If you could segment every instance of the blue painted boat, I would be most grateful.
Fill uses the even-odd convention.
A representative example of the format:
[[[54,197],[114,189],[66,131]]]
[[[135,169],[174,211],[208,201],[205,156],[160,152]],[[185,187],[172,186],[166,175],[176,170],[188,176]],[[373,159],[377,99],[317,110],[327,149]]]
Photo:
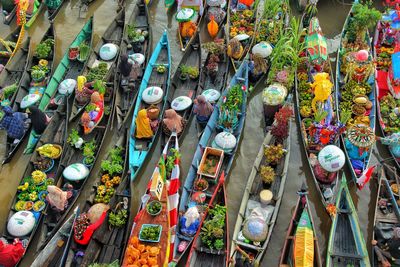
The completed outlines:
[[[215,135],[221,132],[218,122],[220,115],[220,108],[231,89],[235,86],[242,85],[247,90],[242,90],[242,102],[237,125],[232,132],[236,139],[236,146],[229,152],[224,153],[222,162],[218,172],[214,175],[218,178],[223,171],[225,173],[225,177],[229,178],[229,172],[236,154],[243,129],[245,120],[247,99],[248,79],[248,60],[245,60],[231,80],[229,85],[223,93],[206,126],[203,134],[199,142],[193,158],[191,166],[182,189],[182,195],[179,206],[179,214],[184,214],[189,207],[193,206],[194,203],[190,200],[194,191],[193,188],[194,182],[198,175],[198,166],[202,158],[205,148],[212,145]],[[194,236],[189,237],[182,234],[180,230],[179,220],[176,232],[176,237],[173,255],[173,263],[169,265],[177,264],[190,246],[190,244],[193,240]],[[212,196],[217,187],[217,181],[215,180],[214,182],[209,180],[209,186],[205,193],[208,198]],[[178,247],[181,241],[185,241],[188,243],[185,250],[181,252],[178,251]]]
[[[348,109],[344,105],[345,101],[342,97],[345,86],[354,81],[359,85],[363,85],[363,82],[359,82],[355,81],[354,77],[346,77],[346,73],[341,72],[343,61],[346,57],[350,55],[349,52],[357,52],[358,50],[347,48],[345,46],[347,42],[347,34],[350,23],[350,19],[354,10],[354,5],[358,3],[358,0],[355,0],[353,6],[348,15],[341,34],[341,40],[339,49],[337,55],[336,78],[336,85],[335,83],[336,92],[335,96],[337,100],[336,102],[337,106],[337,115],[340,121],[343,110]],[[343,133],[341,137],[343,144],[344,152],[345,152],[348,164],[351,170],[352,178],[355,181],[369,166],[372,148],[365,152],[366,156],[361,159],[350,155],[353,150],[357,150],[358,148],[352,144],[346,136]],[[367,93],[368,100],[372,103],[372,108],[363,114],[368,115],[369,126],[375,133],[375,121],[376,111],[375,106],[376,106],[375,76],[374,71],[372,71],[365,79],[365,85],[370,86],[370,92]],[[365,62],[373,62],[372,51],[372,47],[369,33],[366,31],[364,42],[365,49],[369,52],[368,58]],[[353,112],[352,119],[357,118]],[[352,106],[350,110],[352,113]]]
[[[139,90],[138,97],[133,114],[132,123],[130,129],[129,152],[129,168],[132,182],[135,179],[150,151],[160,132],[161,123],[165,108],[170,84],[170,71],[171,61],[169,41],[166,30],[155,48],[146,68]],[[153,121],[158,120],[158,125],[151,138],[142,138],[140,139],[136,137],[136,118],[140,110],[150,108],[148,107],[158,108],[159,112],[158,116]],[[156,87],[161,88],[163,96],[160,102],[154,105],[149,105],[143,101],[143,92],[150,87],[154,87],[150,91],[146,91],[146,94],[156,94],[160,92]],[[160,72],[163,68],[164,72]]]
[[[365,241],[360,227],[356,209],[353,203],[347,184],[345,174],[343,174],[341,184],[337,195],[336,204],[337,213],[332,222],[327,252],[326,267],[340,266],[354,266],[367,267],[371,266]]]

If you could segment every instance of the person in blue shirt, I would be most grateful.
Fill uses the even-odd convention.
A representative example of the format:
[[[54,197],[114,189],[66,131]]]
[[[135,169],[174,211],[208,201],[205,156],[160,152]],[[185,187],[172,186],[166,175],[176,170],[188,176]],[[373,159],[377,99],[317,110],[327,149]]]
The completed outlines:
[[[0,129],[5,129],[7,132],[8,137],[19,140],[23,137],[27,128],[29,127],[28,116],[26,113],[18,112],[13,112],[13,110],[8,106],[4,106],[6,107],[2,107],[2,110],[3,116],[0,122]]]

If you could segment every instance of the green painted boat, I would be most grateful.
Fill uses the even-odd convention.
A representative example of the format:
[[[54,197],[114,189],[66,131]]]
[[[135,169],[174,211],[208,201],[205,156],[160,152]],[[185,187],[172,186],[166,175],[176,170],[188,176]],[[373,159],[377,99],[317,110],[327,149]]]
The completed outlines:
[[[57,103],[59,100],[64,98],[63,95],[57,93],[58,85],[65,79],[74,79],[82,73],[87,63],[87,59],[83,61],[75,60],[70,60],[68,56],[70,50],[68,49],[61,60],[59,64],[55,70],[52,77],[49,82],[43,95],[38,106],[40,110],[44,111],[50,117],[54,112],[48,107],[52,99]],[[79,46],[83,42],[87,43],[92,48],[93,20],[92,16],[87,22],[74,40],[69,47],[75,47]],[[24,154],[28,154],[32,153],[40,137],[41,136],[37,134],[32,130],[29,137],[28,143],[24,151]]]
[[[329,267],[342,267],[350,266],[369,267],[371,266],[366,245],[359,223],[357,212],[352,200],[347,184],[345,174],[343,174],[336,201],[336,209],[337,213],[333,219],[330,234],[327,252],[326,266]]]

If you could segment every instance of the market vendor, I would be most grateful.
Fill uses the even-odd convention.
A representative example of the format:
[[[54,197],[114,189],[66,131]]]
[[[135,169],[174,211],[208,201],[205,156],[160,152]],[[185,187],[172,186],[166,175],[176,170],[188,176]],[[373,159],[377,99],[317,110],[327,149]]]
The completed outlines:
[[[171,135],[172,132],[175,131],[177,135],[181,134],[185,124],[185,120],[179,114],[178,115],[174,109],[169,109],[165,111],[163,122],[163,132],[167,135]]]
[[[376,136],[376,140],[382,141],[381,142],[382,144],[387,145],[388,145],[391,151],[396,158],[400,158],[400,133],[398,132],[394,133],[389,136],[385,137],[380,137]]]
[[[0,266],[7,267],[12,267],[16,265],[20,260],[24,254],[25,253],[25,249],[22,243],[19,239],[15,239],[13,243],[14,244],[7,244],[4,240],[0,240]]]
[[[152,129],[151,126],[151,122],[147,115],[147,110],[145,109],[143,109],[139,111],[137,117],[135,121],[136,123],[136,138],[140,139],[143,138],[152,138],[154,134]]]
[[[129,63],[128,56],[125,54],[124,53],[121,57],[121,60],[119,66],[119,70],[122,75],[126,77],[128,77],[130,75],[132,68],[133,65],[130,61]]]
[[[18,140],[20,140],[24,135],[27,128],[29,128],[28,117],[29,116],[25,113],[17,112],[13,112],[13,110],[8,106],[4,106],[6,107],[2,107],[3,117],[0,122],[0,129],[5,129],[7,132],[8,137]]]
[[[202,124],[206,124],[208,121],[214,109],[214,107],[209,103],[204,95],[199,95],[194,101],[194,109],[193,111],[196,116],[197,121]]]
[[[60,212],[64,211],[68,206],[68,199],[70,199],[73,195],[73,189],[71,185],[70,184],[66,184],[66,189],[65,191],[61,189],[56,186],[50,185],[47,188],[48,194],[46,197],[46,199],[52,208],[57,211]]]
[[[81,121],[86,133],[91,131],[90,130],[99,122],[103,116],[104,111],[104,107],[103,96],[98,93],[99,92],[94,92],[91,96],[91,102],[90,104],[95,106],[95,109],[88,112],[86,111],[82,114]]]
[[[27,109],[27,111],[28,115],[31,121],[32,127],[36,134],[41,135],[45,130],[51,119],[50,117],[49,117],[42,111],[37,107],[36,106],[32,106]]]
[[[104,210],[98,220],[92,223],[91,224],[90,220],[85,219],[87,220],[86,224],[89,223],[89,224],[86,228],[86,225],[82,225],[79,229],[75,223],[74,227],[74,239],[76,243],[83,245],[87,245],[90,241],[93,234],[103,223],[105,219],[107,216],[107,210]],[[86,216],[86,213],[81,215]]]
[[[83,105],[87,103],[89,101],[91,94],[95,91],[91,89],[92,85],[92,83],[86,83],[86,77],[84,76],[78,76],[77,81],[77,87],[75,91],[75,100],[77,101],[79,105]]]
[[[196,206],[192,207],[190,207],[182,217],[181,216],[180,223],[180,230],[183,235],[188,236],[194,236],[196,233],[200,224],[200,215]]]

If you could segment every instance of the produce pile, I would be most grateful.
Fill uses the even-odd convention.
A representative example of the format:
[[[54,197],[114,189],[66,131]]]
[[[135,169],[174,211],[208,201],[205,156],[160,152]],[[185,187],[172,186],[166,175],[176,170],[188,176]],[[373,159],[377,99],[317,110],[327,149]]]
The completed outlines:
[[[95,203],[103,203],[108,204],[115,193],[115,188],[120,184],[121,180],[120,176],[123,171],[123,165],[124,161],[123,157],[123,149],[120,147],[116,147],[110,151],[109,156],[109,160],[103,160],[101,163],[102,176],[101,177],[101,184],[97,188],[97,193],[95,197]]]
[[[162,229],[160,225],[146,225],[144,226],[143,226],[139,234],[139,238],[142,240],[150,241],[154,241],[153,242],[158,240],[161,234],[161,231]]]
[[[376,68],[379,70],[389,71],[389,70],[391,67],[391,57],[394,52],[394,48],[378,47],[380,48],[376,48],[376,53],[377,55],[375,61],[376,59]]]
[[[301,117],[304,118],[310,117],[314,114],[313,113],[311,106],[312,99],[314,98],[314,95],[312,91],[311,85],[308,81],[308,75],[304,72],[302,72],[298,74],[298,85],[297,92],[299,96],[299,108]]]
[[[160,247],[156,246],[152,246],[141,244],[136,236],[132,236],[129,240],[124,259],[122,266],[152,267],[162,266],[158,265],[158,261],[157,259],[160,253]]]
[[[240,34],[246,34],[251,37],[254,33],[255,21],[255,16],[254,11],[250,10],[245,10],[243,11],[237,11],[232,13],[230,17],[231,23],[230,32],[229,34],[230,38],[234,38],[236,36]]]
[[[60,146],[55,145],[51,144],[46,144],[42,146],[36,149],[36,150],[40,155],[48,158],[53,159],[59,158],[62,152],[62,147]]]
[[[380,108],[383,124],[384,122],[385,127],[384,129],[385,133],[390,134],[398,132],[400,132],[400,120],[396,113],[395,112],[395,108],[400,108],[400,99],[396,99],[390,94],[388,94],[380,99]]]
[[[201,229],[200,235],[203,245],[210,249],[215,249],[219,250],[223,249],[225,245],[224,241],[225,227],[226,210],[226,206],[217,205],[213,208],[208,211],[208,216],[203,225]]]
[[[94,81],[97,80],[101,80],[104,78],[108,71],[108,67],[107,63],[103,62],[100,62],[99,65],[90,69],[86,77],[88,82]]]
[[[138,42],[143,43],[146,39],[148,37],[148,33],[147,31],[143,31],[140,29],[136,29],[135,25],[127,25],[128,31],[127,29],[128,35],[129,40],[135,43],[136,42]]]

